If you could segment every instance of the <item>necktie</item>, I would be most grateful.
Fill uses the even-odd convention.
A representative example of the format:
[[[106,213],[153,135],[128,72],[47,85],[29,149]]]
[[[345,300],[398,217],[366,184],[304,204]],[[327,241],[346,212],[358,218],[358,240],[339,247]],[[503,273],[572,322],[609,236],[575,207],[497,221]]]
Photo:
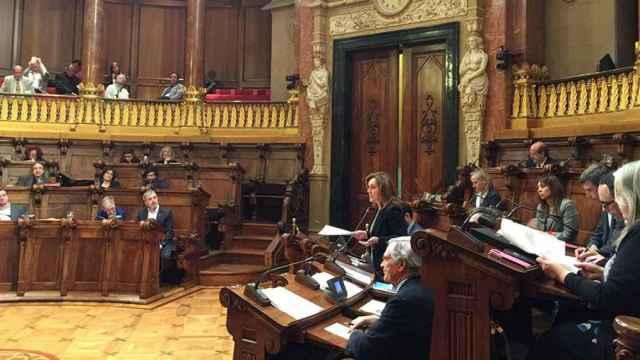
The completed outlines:
[[[20,80],[16,80],[16,93],[21,94],[22,92],[22,88]]]

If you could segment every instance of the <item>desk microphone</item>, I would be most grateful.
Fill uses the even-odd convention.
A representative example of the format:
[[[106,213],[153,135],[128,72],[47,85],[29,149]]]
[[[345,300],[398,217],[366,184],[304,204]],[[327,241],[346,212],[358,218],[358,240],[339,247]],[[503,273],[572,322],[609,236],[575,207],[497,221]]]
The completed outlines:
[[[349,245],[353,238],[353,234],[352,233],[342,246],[338,247],[337,252],[341,254],[346,252],[347,250],[348,252]],[[366,218],[369,212],[372,207],[370,204],[365,210],[362,216],[357,224],[355,228],[355,232],[359,229]]]
[[[273,273],[284,270],[289,268],[289,266],[301,264],[314,261],[321,261],[324,255],[320,254],[317,254],[302,260],[292,263],[286,264],[269,269],[262,273],[258,279],[255,283],[249,283],[245,286],[244,291],[244,295],[257,303],[262,306],[267,306],[271,303],[267,296],[263,292],[259,287],[260,283],[265,280],[267,276]]]

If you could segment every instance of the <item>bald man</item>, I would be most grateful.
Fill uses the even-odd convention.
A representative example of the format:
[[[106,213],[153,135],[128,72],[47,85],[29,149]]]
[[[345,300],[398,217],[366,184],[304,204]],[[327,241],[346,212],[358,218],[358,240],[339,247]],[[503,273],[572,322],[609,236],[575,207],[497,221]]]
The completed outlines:
[[[21,94],[32,94],[33,92],[32,81],[23,76],[23,69],[20,65],[16,65],[13,69],[13,75],[9,75],[4,78],[4,82],[0,88],[0,93]]]
[[[529,156],[527,160],[520,163],[520,166],[530,168],[543,168],[547,166],[553,165],[557,163],[557,161],[550,157],[548,153],[548,148],[541,140],[532,144],[529,149]]]

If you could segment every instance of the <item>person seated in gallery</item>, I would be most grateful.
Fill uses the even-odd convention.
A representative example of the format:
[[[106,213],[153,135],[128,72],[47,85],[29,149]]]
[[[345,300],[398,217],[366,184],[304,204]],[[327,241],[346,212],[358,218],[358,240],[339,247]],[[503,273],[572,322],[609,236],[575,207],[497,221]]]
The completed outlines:
[[[30,174],[20,176],[17,181],[16,186],[32,187],[33,185],[46,184],[49,182],[49,177],[45,170],[44,165],[39,162],[35,162],[32,167]]]
[[[640,176],[640,162],[636,161],[624,165],[614,173],[614,184],[615,200],[621,211],[625,224],[620,236],[614,243],[615,253],[604,268],[592,269],[579,264],[581,271],[577,274],[569,272],[564,266],[541,257],[538,261],[546,275],[563,285],[570,293],[578,297],[595,311],[592,320],[566,321],[554,324],[551,330],[541,336],[529,354],[529,359],[558,359],[603,360],[614,359],[614,336],[613,321],[616,316],[624,315],[640,317],[640,308],[636,302],[640,297],[640,262],[637,258],[640,254],[640,186],[637,180]]]
[[[23,76],[32,82],[32,88],[34,93],[39,93],[46,94],[48,86],[49,74],[44,64],[40,58],[33,56],[28,63],[28,67]]]
[[[177,162],[179,161],[175,160],[175,155],[172,147],[170,146],[165,146],[161,148],[160,153],[160,160],[157,162],[160,164],[164,164],[164,165],[172,163],[179,163]]]
[[[599,263],[604,260],[613,256],[616,241],[624,227],[624,220],[620,209],[615,199],[614,182],[614,177],[612,173],[607,173],[600,178],[600,183],[597,188],[598,195],[602,210],[599,223],[585,247],[580,247],[575,250],[575,254],[579,261],[587,261],[589,258],[591,263]]]
[[[33,94],[32,82],[31,80],[23,76],[24,72],[22,66],[17,65],[13,67],[13,74],[5,77],[1,87],[0,85],[0,93],[17,94]]]
[[[126,150],[122,152],[120,159],[120,163],[125,164],[136,164],[140,162],[134,150],[132,149],[126,149]]]
[[[101,204],[101,208],[98,212],[96,216],[96,220],[105,220],[109,219],[126,220],[126,215],[124,209],[117,207],[115,203],[115,199],[111,196],[106,196],[102,198]]]
[[[149,167],[144,170],[143,175],[143,185],[151,189],[165,189],[169,187],[169,183],[165,180],[159,178],[158,174],[157,169],[153,168],[154,167]]]
[[[550,156],[548,150],[547,146],[541,140],[532,144],[528,150],[529,156],[526,160],[518,164],[520,167],[533,168],[546,168],[558,163],[557,161]]]
[[[43,152],[41,148],[38,146],[33,145],[28,147],[27,148],[25,152],[23,160],[25,161],[42,162],[42,163],[46,162],[43,156]]]
[[[59,94],[78,95],[80,92],[78,86],[81,81],[82,62],[79,60],[73,60],[71,64],[67,66],[64,72],[56,75],[55,81],[56,93]]]
[[[365,259],[371,263],[375,271],[376,280],[381,280],[383,276],[381,265],[383,255],[387,246],[387,242],[392,238],[400,236],[406,236],[407,226],[405,222],[401,202],[393,196],[393,186],[392,181],[389,175],[383,172],[376,172],[368,175],[365,180],[369,200],[376,209],[376,213],[372,222],[367,231],[363,230],[358,230],[354,232],[354,236],[362,245],[367,247],[370,254],[370,259]]]
[[[119,63],[117,62],[112,62],[110,65],[109,70],[109,74],[105,74],[103,81],[103,85],[106,89],[109,85],[117,83],[116,82],[116,77],[121,73]]]
[[[575,243],[579,227],[579,218],[577,208],[574,201],[565,197],[563,187],[557,176],[549,175],[539,179],[537,185],[537,192],[539,200],[534,217],[528,225],[538,230],[550,233],[560,240],[571,243]]]
[[[160,207],[159,200],[157,194],[154,190],[147,190],[143,195],[144,208],[137,214],[137,221],[143,221],[149,219],[153,219],[162,226],[165,236],[160,244],[161,262],[161,281],[172,283],[179,283],[181,279],[180,271],[178,270],[174,254],[176,248],[174,239],[175,235],[173,230],[174,226],[172,213],[171,209],[164,207]]]
[[[182,100],[184,96],[185,91],[185,87],[179,81],[179,76],[177,72],[171,72],[169,76],[170,85],[164,89],[159,99],[168,100]]]
[[[468,203],[469,208],[494,207],[500,203],[501,199],[500,195],[493,186],[489,174],[483,169],[476,169],[471,174],[470,178],[474,193]]]
[[[402,207],[404,219],[407,226],[407,234],[410,236],[416,232],[424,229],[417,221],[417,214],[414,213],[410,204],[406,203],[402,203]]]
[[[351,333],[344,353],[358,360],[389,360],[393,359],[412,360],[429,360],[434,309],[434,300],[432,291],[422,286],[420,280],[421,258],[412,251],[409,238],[405,237],[391,240],[386,248],[381,265],[384,273],[384,281],[392,284],[396,290],[396,294],[387,302],[380,316],[374,315],[361,316],[352,320]]]
[[[127,89],[127,78],[125,74],[121,73],[116,76],[115,83],[108,85],[105,91],[105,98],[112,99],[129,99],[129,92]]]
[[[10,202],[8,194],[6,190],[0,187],[0,221],[16,221],[22,216],[27,214],[27,210],[25,206],[17,204],[14,204]]]
[[[113,168],[105,168],[102,173],[99,179],[99,188],[106,190],[107,189],[118,188],[121,186],[119,182],[116,178],[117,178],[117,174]]]

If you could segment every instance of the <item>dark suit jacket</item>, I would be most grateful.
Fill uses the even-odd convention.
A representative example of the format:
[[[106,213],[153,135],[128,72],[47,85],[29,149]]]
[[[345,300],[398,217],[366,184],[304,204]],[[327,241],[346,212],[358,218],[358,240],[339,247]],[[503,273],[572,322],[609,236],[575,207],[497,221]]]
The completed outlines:
[[[174,235],[173,224],[172,211],[168,208],[160,207],[157,217],[156,221],[163,227],[165,234],[165,239],[161,242],[162,248],[161,255],[165,258],[170,258],[171,254],[175,249]],[[146,207],[140,211],[137,216],[137,220],[140,221],[146,220],[148,217],[148,210]]]
[[[121,185],[118,180],[112,180],[109,188],[120,188],[121,186]],[[100,180],[100,188],[102,185],[102,180]]]
[[[528,157],[527,160],[523,161],[518,164],[520,167],[531,168],[536,168],[537,166],[536,162],[530,157]],[[553,165],[558,163],[558,161],[554,159],[550,156],[547,156],[544,160],[542,164],[542,166],[549,165]]]
[[[150,183],[145,183],[145,185],[149,186],[154,189],[165,189],[169,187],[169,183],[165,180],[161,179],[156,179],[156,180]]]
[[[397,293],[386,305],[380,317],[370,328],[364,331],[358,330],[351,333],[345,352],[359,360],[428,360],[430,356],[430,351],[434,306],[432,291],[421,286],[419,277],[409,278],[399,289]]]
[[[378,236],[379,240],[378,244],[372,247],[372,260],[374,268],[379,279],[381,279],[382,271],[380,265],[389,240],[392,238],[407,235],[407,226],[405,221],[401,204],[395,201],[391,201],[388,205],[381,210],[375,222],[370,229],[369,234],[370,237]]]
[[[35,184],[37,184],[36,180],[33,175],[29,174],[28,175],[24,175],[19,177],[17,182],[16,185],[19,186],[31,187]],[[47,175],[43,175],[41,179],[42,179],[41,184],[46,183],[45,176]]]
[[[587,243],[587,247],[595,245],[603,256],[609,257],[613,255],[614,251],[613,246],[613,241],[617,238],[624,227],[624,220],[613,217],[612,222],[613,226],[609,226],[608,214],[605,210],[601,214],[599,222],[592,236]]]
[[[635,224],[629,229],[624,238],[620,240],[616,254],[607,265],[611,263],[607,278],[603,282],[593,281],[576,274],[570,273],[565,277],[564,284],[567,289],[587,302],[593,305],[602,324],[598,336],[598,346],[600,350],[597,355],[599,359],[613,359],[613,344],[614,332],[612,324],[615,317],[621,315],[640,317],[640,306],[637,305],[640,298],[640,261],[637,260],[640,253],[640,224]]]
[[[116,207],[116,217],[122,220],[126,220],[126,215],[124,209],[120,208],[121,207]],[[105,210],[101,209],[102,210],[99,210],[96,216],[96,220],[101,220],[108,219],[109,216]]]
[[[493,186],[490,186],[486,196],[485,196],[480,205],[480,207],[488,207],[493,206],[495,207],[501,200],[500,194],[497,192]],[[475,196],[480,196],[475,194],[474,194],[469,203],[469,205],[473,208],[477,207],[476,206],[476,200]]]
[[[10,205],[10,209],[11,213],[10,216],[12,221],[16,221],[23,215],[27,214],[27,210],[25,206],[11,203]]]

